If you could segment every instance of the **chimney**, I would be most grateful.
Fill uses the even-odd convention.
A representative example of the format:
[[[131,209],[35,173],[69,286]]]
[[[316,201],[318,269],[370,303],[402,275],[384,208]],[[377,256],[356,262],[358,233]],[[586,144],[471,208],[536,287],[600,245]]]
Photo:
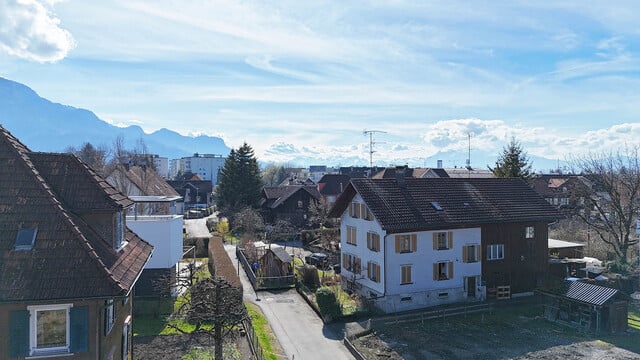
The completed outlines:
[[[443,160],[437,160],[437,168],[441,169],[443,166]]]
[[[405,166],[396,166],[395,173],[396,180],[400,188],[406,188],[405,172],[406,168]]]

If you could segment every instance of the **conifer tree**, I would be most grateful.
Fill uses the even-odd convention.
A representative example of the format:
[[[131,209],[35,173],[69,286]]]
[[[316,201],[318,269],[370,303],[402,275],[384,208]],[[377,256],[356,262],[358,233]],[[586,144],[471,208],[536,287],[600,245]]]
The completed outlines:
[[[533,175],[531,171],[531,165],[526,153],[522,148],[521,144],[513,137],[507,147],[503,148],[503,152],[498,159],[494,168],[489,167],[489,171],[490,169],[496,177],[503,177],[522,178],[526,180],[530,179]]]
[[[260,194],[262,190],[262,183],[259,166],[253,150],[246,142],[240,148],[231,150],[220,173],[217,192],[217,205],[221,209],[233,212],[237,210],[248,206],[253,207],[257,206],[260,198]]]

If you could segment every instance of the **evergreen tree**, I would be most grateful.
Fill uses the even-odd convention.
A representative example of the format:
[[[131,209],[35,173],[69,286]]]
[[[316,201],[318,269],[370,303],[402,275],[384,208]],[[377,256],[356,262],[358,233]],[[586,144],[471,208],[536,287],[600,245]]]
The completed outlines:
[[[253,207],[257,206],[260,199],[260,194],[262,190],[262,183],[259,166],[253,150],[246,142],[238,150],[232,149],[224,164],[219,176],[217,195],[217,204],[220,209],[228,210],[232,212],[247,206]]]
[[[504,178],[508,177],[517,178],[522,178],[526,180],[530,179],[533,175],[531,171],[531,165],[526,153],[522,148],[521,144],[513,137],[507,147],[503,148],[503,152],[498,159],[494,168],[489,167],[495,176]]]

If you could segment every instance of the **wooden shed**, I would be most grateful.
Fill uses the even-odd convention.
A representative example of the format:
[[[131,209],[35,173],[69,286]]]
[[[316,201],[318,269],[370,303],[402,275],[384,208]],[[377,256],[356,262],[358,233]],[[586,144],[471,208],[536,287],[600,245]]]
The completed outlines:
[[[539,292],[545,296],[545,317],[549,320],[560,322],[584,331],[622,332],[627,330],[628,305],[629,297],[616,289],[580,281],[565,281],[554,289],[547,289]]]

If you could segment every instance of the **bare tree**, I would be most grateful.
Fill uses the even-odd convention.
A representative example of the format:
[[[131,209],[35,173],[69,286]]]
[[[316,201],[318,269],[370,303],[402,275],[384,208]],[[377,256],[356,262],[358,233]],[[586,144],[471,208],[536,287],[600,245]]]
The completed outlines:
[[[250,235],[254,235],[265,230],[264,221],[259,213],[254,209],[250,207],[246,207],[234,214],[232,218],[231,225],[234,233],[237,233]]]
[[[573,195],[579,198],[574,202],[578,208],[575,214],[587,224],[588,228],[594,232],[599,240],[608,245],[609,249],[615,254],[615,265],[618,271],[624,272],[629,271],[629,249],[638,244],[638,239],[635,233],[635,227],[640,209],[640,171],[639,148],[636,146],[613,153],[591,154],[587,156],[570,160],[572,165],[591,182],[592,187],[576,187]]]

